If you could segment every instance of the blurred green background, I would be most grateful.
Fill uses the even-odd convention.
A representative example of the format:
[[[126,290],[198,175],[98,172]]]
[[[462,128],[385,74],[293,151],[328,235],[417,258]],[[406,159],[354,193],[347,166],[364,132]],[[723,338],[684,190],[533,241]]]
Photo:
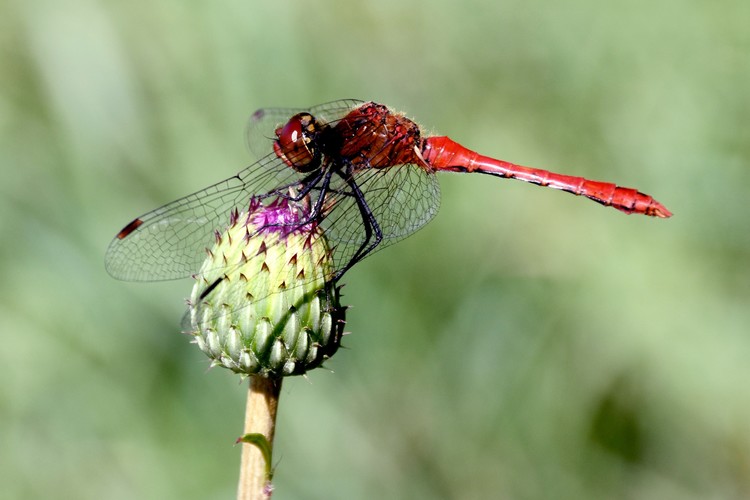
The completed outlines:
[[[225,370],[207,370],[207,359],[177,331],[191,282],[140,284],[114,281],[102,268],[108,240],[132,217],[240,171],[249,161],[243,138],[246,119],[262,106],[307,106],[345,97],[377,100],[405,111],[429,130],[446,134],[485,154],[529,165],[629,185],[653,195],[676,214],[670,221],[627,215],[566,194],[485,176],[444,175],[441,214],[423,231],[359,264],[345,279],[351,336],[326,369],[284,383],[277,432],[275,498],[725,499],[750,497],[750,202],[750,3],[743,0],[598,2],[593,0],[452,2],[445,0],[354,2],[239,1],[197,2],[3,0],[0,9],[0,297],[0,480],[4,498],[221,499],[234,497],[241,449],[232,445],[242,426],[245,386]]]

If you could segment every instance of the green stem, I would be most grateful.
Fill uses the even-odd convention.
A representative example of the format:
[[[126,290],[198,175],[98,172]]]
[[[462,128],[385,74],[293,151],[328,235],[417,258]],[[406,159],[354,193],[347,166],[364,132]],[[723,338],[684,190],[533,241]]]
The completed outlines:
[[[251,376],[249,386],[245,418],[244,435],[237,442],[243,442],[240,475],[237,500],[263,500],[270,499],[272,492],[271,478],[272,474],[272,466],[271,459],[277,409],[282,380],[255,376]]]

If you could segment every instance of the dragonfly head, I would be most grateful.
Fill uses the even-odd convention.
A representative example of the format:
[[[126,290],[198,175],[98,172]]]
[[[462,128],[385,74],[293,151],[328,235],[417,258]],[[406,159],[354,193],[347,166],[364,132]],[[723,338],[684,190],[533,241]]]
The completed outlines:
[[[304,112],[292,116],[287,123],[275,130],[277,138],[274,142],[274,151],[288,166],[297,171],[305,173],[313,171],[319,167],[321,162],[321,153],[316,140],[321,128],[316,119],[311,114]]]

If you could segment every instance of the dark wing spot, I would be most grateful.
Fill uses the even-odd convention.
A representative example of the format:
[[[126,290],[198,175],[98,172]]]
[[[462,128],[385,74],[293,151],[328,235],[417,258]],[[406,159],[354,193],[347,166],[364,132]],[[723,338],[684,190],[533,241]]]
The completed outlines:
[[[143,222],[141,219],[137,218],[124,227],[117,235],[117,239],[123,239],[129,235],[139,227]]]

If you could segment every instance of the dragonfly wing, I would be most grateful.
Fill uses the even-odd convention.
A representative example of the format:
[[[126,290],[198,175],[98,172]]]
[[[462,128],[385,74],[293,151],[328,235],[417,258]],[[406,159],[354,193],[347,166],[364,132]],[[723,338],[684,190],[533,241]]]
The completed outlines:
[[[439,185],[435,175],[416,165],[404,164],[386,168],[372,168],[360,170],[354,175],[353,180],[363,194],[367,206],[382,232],[383,239],[376,251],[409,236],[427,224],[436,214],[439,208],[440,196]],[[330,209],[321,224],[334,249],[334,257],[337,269],[345,266],[365,242],[372,243],[372,235],[369,241],[360,208],[349,184],[341,178],[331,187],[327,199]]]
[[[342,99],[314,106],[307,111],[314,116],[318,120],[328,124],[334,124],[356,107],[364,103],[365,101],[354,99]]]
[[[106,269],[113,277],[128,281],[154,281],[175,279],[187,277],[197,272],[206,255],[204,250],[213,244],[215,231],[220,231],[228,225],[231,212],[246,210],[252,197],[275,192],[283,192],[286,186],[297,185],[301,175],[289,168],[275,154],[270,154],[236,175],[202,190],[179,199],[145,214],[128,224],[111,242],[106,253],[105,262]]]
[[[274,130],[295,114],[305,110],[297,108],[267,108],[256,111],[249,120],[247,135],[250,148],[261,159],[236,175],[143,215],[127,225],[109,245],[105,259],[106,270],[115,278],[130,281],[154,281],[184,278],[197,272],[205,257],[205,248],[212,246],[215,231],[221,231],[227,224],[232,210],[242,211],[248,207],[251,197],[284,192],[286,187],[296,186],[302,178],[301,174],[290,168],[273,152]],[[362,101],[345,99],[312,107],[308,111],[325,123],[337,121]]]

